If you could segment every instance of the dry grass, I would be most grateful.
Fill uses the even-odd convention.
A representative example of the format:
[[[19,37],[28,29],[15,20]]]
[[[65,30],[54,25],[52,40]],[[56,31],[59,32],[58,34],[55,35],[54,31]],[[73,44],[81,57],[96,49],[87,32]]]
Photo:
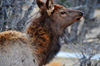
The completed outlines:
[[[60,62],[60,61],[55,62],[57,61],[53,61],[46,65],[47,66],[63,66]]]

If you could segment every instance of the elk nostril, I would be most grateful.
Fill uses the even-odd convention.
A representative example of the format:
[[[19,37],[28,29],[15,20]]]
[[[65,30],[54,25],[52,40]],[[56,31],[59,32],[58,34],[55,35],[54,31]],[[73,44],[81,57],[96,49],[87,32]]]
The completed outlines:
[[[80,16],[83,16],[85,14],[82,12],[80,12]]]

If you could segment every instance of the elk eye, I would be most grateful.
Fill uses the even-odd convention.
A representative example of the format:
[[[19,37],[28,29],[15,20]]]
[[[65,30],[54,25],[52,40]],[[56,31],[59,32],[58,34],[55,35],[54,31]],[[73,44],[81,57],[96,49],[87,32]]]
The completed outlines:
[[[66,14],[66,12],[61,12],[61,14]]]

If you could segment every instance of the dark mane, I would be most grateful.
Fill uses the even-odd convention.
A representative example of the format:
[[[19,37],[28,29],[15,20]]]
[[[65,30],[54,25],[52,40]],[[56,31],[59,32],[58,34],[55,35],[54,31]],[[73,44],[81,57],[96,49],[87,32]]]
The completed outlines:
[[[39,58],[43,64],[45,64],[51,60],[54,56],[54,55],[58,54],[56,53],[60,50],[59,37],[59,33],[58,36],[54,27],[53,29],[54,24],[53,26],[53,19],[51,22],[50,19],[47,17],[44,18],[40,17],[38,18],[37,18],[31,22],[31,24],[27,30],[26,33],[30,35],[30,37],[32,37],[34,41],[33,45],[36,47],[38,47],[38,50],[35,52],[39,53],[38,56],[39,54]]]

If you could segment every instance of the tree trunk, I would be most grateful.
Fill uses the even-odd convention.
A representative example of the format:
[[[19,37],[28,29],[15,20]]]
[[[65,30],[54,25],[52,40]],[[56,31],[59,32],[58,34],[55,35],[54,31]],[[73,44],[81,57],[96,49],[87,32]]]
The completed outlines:
[[[71,41],[76,42],[77,38],[77,36],[78,26],[79,22],[74,23],[71,27],[71,30],[70,37],[69,37]],[[77,0],[71,0],[72,7],[74,7],[78,6],[79,1]]]
[[[87,31],[88,33],[89,27],[91,24],[90,22],[89,24],[89,20],[93,19],[95,10],[97,5],[97,0],[89,0],[87,1],[87,5],[86,9],[84,9],[85,16],[84,14],[84,16],[85,20],[81,30],[78,36],[78,39],[82,39],[78,41],[82,43],[84,39],[87,39],[85,38]]]

